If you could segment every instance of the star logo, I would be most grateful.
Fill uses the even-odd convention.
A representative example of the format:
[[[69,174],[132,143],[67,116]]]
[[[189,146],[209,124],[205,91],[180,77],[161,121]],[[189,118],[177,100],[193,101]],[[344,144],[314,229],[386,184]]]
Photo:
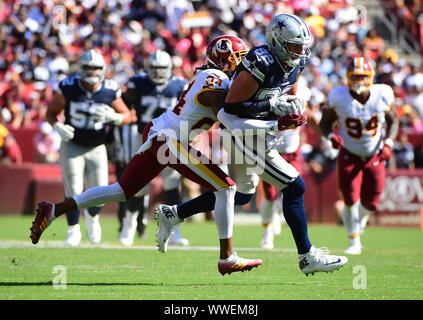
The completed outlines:
[[[281,29],[285,28],[286,26],[287,28],[287,25],[285,21],[285,20],[281,21],[277,21],[278,27]]]

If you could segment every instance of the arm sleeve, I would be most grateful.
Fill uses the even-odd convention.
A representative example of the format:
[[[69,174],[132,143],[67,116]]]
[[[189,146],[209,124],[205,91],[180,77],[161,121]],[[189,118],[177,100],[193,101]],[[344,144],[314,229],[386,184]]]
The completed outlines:
[[[270,112],[270,103],[268,99],[264,101],[253,102],[249,101],[233,103],[226,103],[225,101],[224,108],[225,112],[230,113],[228,114],[243,115],[251,115],[264,112]]]

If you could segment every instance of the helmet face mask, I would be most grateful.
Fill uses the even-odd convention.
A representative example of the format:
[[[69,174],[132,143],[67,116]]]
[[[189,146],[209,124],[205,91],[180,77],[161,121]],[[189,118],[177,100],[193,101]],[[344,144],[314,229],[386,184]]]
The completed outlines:
[[[224,72],[230,75],[234,72],[237,65],[240,64],[243,58],[248,52],[249,49],[241,39],[235,36],[228,35],[224,35],[218,37],[214,39],[208,44],[206,52],[207,65],[210,67],[222,70]]]
[[[157,85],[162,85],[166,83],[172,76],[172,61],[170,55],[166,52],[162,50],[158,50],[149,55],[146,66],[146,71],[147,75],[151,81]]]
[[[80,74],[82,80],[88,84],[93,85],[100,82],[104,80],[106,69],[106,64],[104,59],[101,53],[96,50],[92,49],[87,51],[83,54],[79,60]]]
[[[300,17],[289,14],[280,14],[273,18],[267,27],[266,32],[266,41],[271,51],[278,59],[279,63],[283,63],[291,67],[295,67],[299,65],[302,59],[309,60],[311,56],[311,52],[309,48],[313,42],[313,37],[307,25]]]
[[[348,86],[350,90],[354,92],[359,95],[361,95],[369,90],[371,85],[373,85],[374,71],[372,67],[368,61],[363,57],[356,57],[350,61],[347,67],[347,74],[346,72]]]

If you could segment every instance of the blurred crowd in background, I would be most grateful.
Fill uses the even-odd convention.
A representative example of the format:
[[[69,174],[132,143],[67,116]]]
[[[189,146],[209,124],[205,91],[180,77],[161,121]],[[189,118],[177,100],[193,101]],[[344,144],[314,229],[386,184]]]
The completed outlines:
[[[310,106],[318,118],[330,89],[346,84],[345,71],[347,59],[356,54],[363,55],[373,62],[376,73],[375,82],[389,84],[394,89],[398,114],[401,120],[401,130],[395,150],[397,157],[393,166],[405,168],[423,167],[423,146],[409,144],[408,133],[423,133],[423,64],[410,63],[383,40],[367,17],[360,16],[352,0],[289,0],[285,1],[247,0],[69,0],[63,1],[47,0],[0,0],[0,146],[0,158],[8,158],[12,162],[19,162],[19,146],[9,147],[14,145],[13,138],[7,135],[8,130],[38,126],[41,132],[34,139],[37,149],[37,162],[57,163],[58,139],[49,125],[43,122],[48,104],[59,81],[73,72],[78,72],[77,63],[80,55],[87,49],[96,48],[102,52],[108,65],[107,77],[117,80],[124,91],[126,83],[131,76],[142,71],[148,55],[158,49],[164,49],[172,55],[174,74],[192,80],[195,68],[205,63],[205,48],[211,39],[221,34],[232,34],[240,37],[251,47],[265,43],[265,27],[274,15],[280,13],[295,13],[306,20],[315,38],[312,50],[312,58],[303,75],[311,92]],[[391,1],[381,0],[390,4],[419,41],[423,7],[420,1],[395,0]]]

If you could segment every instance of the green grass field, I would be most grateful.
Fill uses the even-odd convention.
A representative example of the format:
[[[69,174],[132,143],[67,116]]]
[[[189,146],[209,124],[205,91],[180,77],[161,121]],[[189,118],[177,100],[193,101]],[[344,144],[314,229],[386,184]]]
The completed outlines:
[[[0,300],[34,300],[47,299],[72,300],[76,299],[89,300],[254,300],[326,300],[330,299],[353,300],[369,299],[374,300],[400,299],[415,300],[423,298],[423,230],[407,228],[391,228],[369,227],[362,237],[364,248],[362,256],[349,256],[349,263],[338,271],[331,273],[320,273],[307,277],[299,271],[297,255],[290,231],[285,224],[280,236],[275,237],[275,249],[270,251],[262,250],[259,245],[262,230],[259,225],[235,225],[234,236],[234,246],[241,257],[263,259],[263,264],[260,268],[247,272],[221,276],[217,269],[218,251],[217,231],[213,222],[187,222],[182,225],[183,236],[190,240],[190,248],[170,247],[166,254],[159,253],[154,246],[155,221],[149,221],[147,239],[136,239],[134,247],[126,248],[120,245],[117,239],[117,222],[114,217],[101,217],[103,240],[100,246],[89,245],[85,233],[85,225],[82,220],[83,244],[78,248],[67,248],[61,247],[66,235],[66,221],[64,217],[57,220],[46,230],[37,246],[30,244],[29,233],[32,216],[0,216]],[[327,246],[334,254],[342,254],[347,244],[344,227],[332,225],[309,225],[309,235],[315,247]],[[67,279],[65,284],[59,279]]]

